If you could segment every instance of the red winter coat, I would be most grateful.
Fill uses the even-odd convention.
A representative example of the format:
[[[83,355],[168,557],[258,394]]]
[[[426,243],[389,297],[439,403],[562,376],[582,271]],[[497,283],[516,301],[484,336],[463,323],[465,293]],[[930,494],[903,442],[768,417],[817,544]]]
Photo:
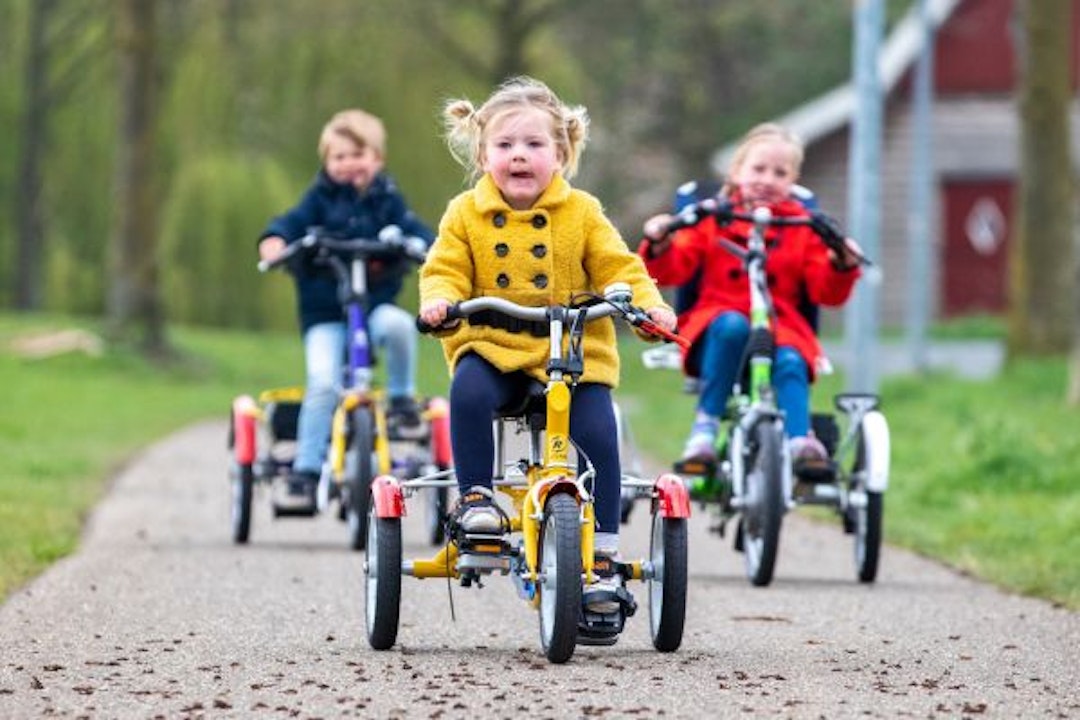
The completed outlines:
[[[697,225],[676,232],[668,251],[655,258],[649,258],[649,243],[643,240],[638,249],[651,276],[662,286],[677,286],[689,281],[699,267],[703,268],[698,299],[691,308],[679,316],[679,333],[691,341],[691,347],[683,351],[684,369],[688,375],[699,375],[696,359],[699,341],[710,322],[722,312],[735,310],[749,316],[749,282],[741,260],[723,247],[718,240],[723,237],[745,247],[752,227],[750,222],[737,220],[720,228],[711,216]],[[798,308],[804,287],[811,303],[837,307],[846,301],[861,273],[858,269],[837,270],[830,261],[827,247],[808,226],[770,227],[766,234],[767,259],[766,272],[776,314],[775,336],[777,346],[793,346],[806,361],[812,377],[823,353],[814,331]],[[770,207],[774,216],[806,216],[805,207],[792,199]]]

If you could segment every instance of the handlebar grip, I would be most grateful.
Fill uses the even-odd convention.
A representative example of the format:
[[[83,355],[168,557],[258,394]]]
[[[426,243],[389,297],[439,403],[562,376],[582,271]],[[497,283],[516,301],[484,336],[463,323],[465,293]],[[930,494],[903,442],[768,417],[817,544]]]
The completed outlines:
[[[417,316],[415,320],[417,331],[422,334],[429,334],[450,327],[465,316],[460,311],[458,304],[453,304],[448,307],[446,317],[443,322],[437,325],[430,325],[424,321],[421,317]]]

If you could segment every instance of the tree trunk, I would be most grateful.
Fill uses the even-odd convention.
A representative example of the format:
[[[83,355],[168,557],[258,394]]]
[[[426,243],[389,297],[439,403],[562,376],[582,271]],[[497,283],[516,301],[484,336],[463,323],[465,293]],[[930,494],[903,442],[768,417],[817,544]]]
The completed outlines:
[[[47,86],[48,48],[46,40],[46,30],[55,0],[41,0],[30,5],[29,34],[25,74],[25,103],[23,111],[19,168],[14,211],[16,218],[16,249],[13,305],[17,310],[27,311],[41,309],[44,283],[43,259],[46,255],[44,246],[45,238],[42,211],[42,156],[44,151],[49,100]]]
[[[1045,2],[1041,0],[1022,0],[1019,4],[1022,23],[1020,94],[1021,150],[1017,225],[1010,257],[1010,288],[1008,348],[1009,358],[1027,355],[1064,354],[1073,343],[1077,298],[1073,242],[1073,191],[1068,122],[1068,105],[1070,97],[1069,58],[1071,2]]]
[[[110,337],[122,341],[133,341],[147,354],[164,355],[166,351],[162,302],[158,293],[157,238],[157,205],[153,170],[156,147],[156,125],[155,0],[116,0],[120,112],[114,191],[114,227],[110,241],[107,310]]]

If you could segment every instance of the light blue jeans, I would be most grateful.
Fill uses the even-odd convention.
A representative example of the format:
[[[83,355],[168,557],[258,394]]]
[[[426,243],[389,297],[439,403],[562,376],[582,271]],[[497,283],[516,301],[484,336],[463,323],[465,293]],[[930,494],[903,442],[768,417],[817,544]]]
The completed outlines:
[[[297,453],[293,465],[293,471],[319,473],[328,447],[333,414],[343,384],[345,364],[347,326],[343,321],[312,325],[303,336],[306,373],[304,397],[298,419]],[[386,371],[386,389],[389,397],[410,396],[415,392],[416,353],[417,335],[413,316],[397,306],[385,304],[379,306],[367,317],[371,343],[380,351],[379,362]]]
[[[700,368],[702,387],[698,405],[698,410],[714,417],[722,417],[735,382],[744,349],[750,334],[749,318],[737,312],[725,312],[714,318],[706,330],[701,351]],[[807,436],[810,426],[809,389],[809,376],[807,364],[795,348],[781,345],[777,350],[772,369],[772,378],[779,408],[785,412],[785,430],[789,437]]]

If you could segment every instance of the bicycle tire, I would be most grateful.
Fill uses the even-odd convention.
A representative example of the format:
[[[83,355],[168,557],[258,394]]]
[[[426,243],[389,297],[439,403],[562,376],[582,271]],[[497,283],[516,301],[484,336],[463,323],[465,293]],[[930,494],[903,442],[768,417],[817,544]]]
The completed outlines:
[[[661,652],[674,652],[680,645],[684,632],[688,577],[688,538],[687,521],[683,518],[665,518],[653,512],[649,559],[652,567],[652,574],[648,581],[650,631],[654,648]]]
[[[359,406],[353,411],[351,441],[348,451],[353,454],[355,473],[346,480],[346,506],[350,549],[361,550],[365,548],[367,539],[371,483],[374,478],[375,421],[371,408],[367,406]]]
[[[231,524],[233,543],[238,544],[245,544],[249,541],[252,515],[254,476],[253,466],[249,463],[235,463],[230,473],[232,489]]]
[[[867,490],[866,485],[870,464],[874,459],[869,456],[871,444],[867,442],[864,430],[859,433],[851,476],[854,480],[852,490],[865,490],[866,501],[864,506],[850,508],[854,539],[854,554],[858,581],[865,583],[871,583],[875,581],[878,569],[882,536],[883,512],[883,493]]]
[[[427,490],[427,533],[430,544],[440,546],[446,542],[446,520],[448,508],[449,489],[445,487],[437,487]]]
[[[538,565],[540,570],[537,588],[539,595],[539,624],[541,644],[548,661],[556,664],[568,662],[576,647],[578,619],[582,602],[581,525],[579,505],[573,496],[563,493],[558,493],[547,498],[540,534]]]
[[[781,426],[771,420],[763,420],[756,423],[751,429],[748,446],[749,450],[745,483],[746,502],[742,510],[743,549],[745,570],[748,578],[754,586],[767,586],[773,577],[778,550],[781,525],[784,511],[782,454],[783,432]]]
[[[395,644],[399,626],[402,567],[402,531],[400,518],[380,518],[375,516],[374,502],[368,502],[369,512],[367,525],[366,558],[364,567],[365,587],[365,622],[368,641],[374,650],[387,650]]]

